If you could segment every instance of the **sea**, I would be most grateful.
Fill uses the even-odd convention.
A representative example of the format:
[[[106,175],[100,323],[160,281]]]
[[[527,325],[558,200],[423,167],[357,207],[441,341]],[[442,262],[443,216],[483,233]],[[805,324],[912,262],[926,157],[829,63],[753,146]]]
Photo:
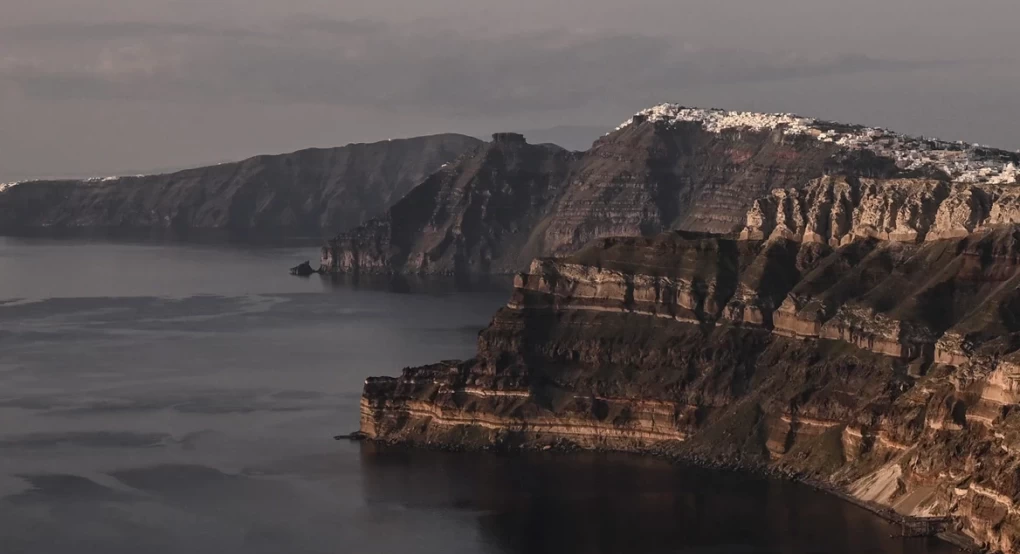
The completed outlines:
[[[0,237],[0,554],[203,554],[266,553],[450,554],[831,553],[949,553],[957,550],[932,539],[899,537],[897,527],[856,506],[799,484],[670,464],[655,459],[613,454],[484,454],[428,452],[332,439],[358,429],[358,397],[366,376],[398,374],[403,367],[472,356],[479,332],[509,296],[509,282],[365,281],[290,276],[287,268],[319,254],[315,241],[257,243],[222,240],[185,241],[147,238]]]

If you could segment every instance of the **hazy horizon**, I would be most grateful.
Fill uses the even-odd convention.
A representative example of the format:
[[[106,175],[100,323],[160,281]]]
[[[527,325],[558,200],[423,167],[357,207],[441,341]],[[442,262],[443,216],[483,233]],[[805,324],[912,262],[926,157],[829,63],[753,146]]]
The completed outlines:
[[[0,0],[4,16],[0,39],[0,179],[93,175],[175,169],[300,149],[446,132],[483,136],[498,130],[610,128],[640,109],[663,102],[759,111],[783,111],[1013,149],[1020,149],[1020,135],[1013,120],[1020,96],[1020,53],[1015,25],[1020,4],[1005,0],[962,3],[945,0],[858,1],[640,0],[625,4],[595,0],[494,2],[381,0],[371,3],[296,0],[285,5],[264,0],[50,0],[42,4]]]

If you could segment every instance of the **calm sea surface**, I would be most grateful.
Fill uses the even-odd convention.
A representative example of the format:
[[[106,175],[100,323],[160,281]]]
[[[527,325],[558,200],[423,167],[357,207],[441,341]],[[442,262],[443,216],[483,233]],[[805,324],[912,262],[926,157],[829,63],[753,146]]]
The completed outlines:
[[[477,333],[510,294],[504,286],[462,291],[451,283],[356,285],[290,277],[285,268],[318,255],[315,246],[263,248],[225,245],[0,238],[0,553],[362,553],[848,553],[949,553],[953,548],[921,539],[889,538],[896,529],[862,510],[798,485],[667,465],[654,460],[608,455],[544,455],[510,456],[419,452],[332,441],[332,435],[356,430],[359,390],[366,375],[395,374],[404,366],[472,355]]]

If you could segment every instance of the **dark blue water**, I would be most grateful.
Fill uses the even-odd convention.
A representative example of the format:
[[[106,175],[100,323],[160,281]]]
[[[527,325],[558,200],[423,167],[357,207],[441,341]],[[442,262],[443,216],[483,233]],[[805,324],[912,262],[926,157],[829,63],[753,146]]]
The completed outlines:
[[[356,429],[360,386],[367,375],[395,374],[404,366],[472,355],[477,333],[509,295],[505,287],[462,290],[452,283],[341,283],[288,276],[286,267],[316,256],[315,247],[280,248],[0,238],[0,553],[501,553],[781,552],[890,553],[951,552],[950,548],[918,539],[889,538],[895,529],[864,511],[798,485],[673,466],[653,460],[611,455],[548,455],[508,456],[415,452],[333,441],[331,435]]]

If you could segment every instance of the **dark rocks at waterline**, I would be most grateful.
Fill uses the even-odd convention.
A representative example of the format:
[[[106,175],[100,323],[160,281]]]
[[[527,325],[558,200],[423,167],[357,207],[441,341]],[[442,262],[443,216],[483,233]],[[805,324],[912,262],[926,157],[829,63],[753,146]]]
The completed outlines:
[[[313,269],[308,260],[304,262],[291,268],[290,269],[290,274],[297,276],[306,277],[314,274],[322,272],[317,269]]]
[[[332,438],[338,441],[345,440],[353,442],[359,442],[368,439],[368,435],[360,431],[356,431],[348,434],[337,435]]]

